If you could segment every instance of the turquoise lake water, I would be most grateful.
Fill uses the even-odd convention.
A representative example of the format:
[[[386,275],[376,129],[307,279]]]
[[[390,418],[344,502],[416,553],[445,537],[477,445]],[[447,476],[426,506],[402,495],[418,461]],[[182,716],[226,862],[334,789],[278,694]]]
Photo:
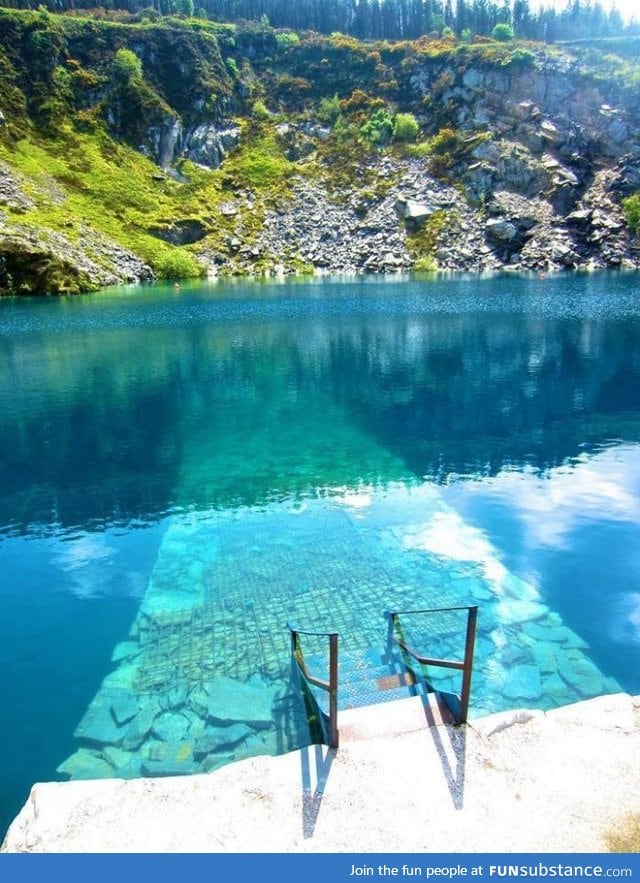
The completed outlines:
[[[0,301],[0,774],[0,831],[4,830],[37,780],[207,771],[237,758],[288,750],[306,738],[289,686],[288,618],[309,629],[339,629],[347,668],[361,659],[380,660],[386,632],[383,610],[475,604],[480,608],[470,715],[521,706],[547,708],[614,691],[640,692],[640,275],[601,274],[546,278],[370,279],[201,285],[120,289],[80,298]],[[460,623],[444,620],[436,627],[415,619],[411,641],[441,656],[459,652]],[[455,680],[440,676],[439,687],[456,689]]]

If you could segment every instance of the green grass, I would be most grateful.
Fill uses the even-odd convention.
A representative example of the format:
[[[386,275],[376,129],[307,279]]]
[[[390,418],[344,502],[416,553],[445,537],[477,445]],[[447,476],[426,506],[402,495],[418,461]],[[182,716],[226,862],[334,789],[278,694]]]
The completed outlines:
[[[410,255],[414,258],[416,271],[432,272],[438,269],[435,253],[441,235],[447,226],[456,220],[454,213],[442,210],[434,212],[418,230],[407,234],[406,243]]]
[[[60,232],[73,242],[77,240],[83,227],[90,227],[136,253],[151,265],[158,276],[166,278],[197,276],[204,272],[196,257],[200,248],[224,249],[225,238],[234,233],[234,224],[242,223],[243,242],[251,241],[261,228],[266,203],[285,196],[294,166],[283,155],[273,131],[268,127],[246,135],[241,146],[225,161],[224,170],[207,170],[185,161],[180,168],[188,183],[180,183],[162,174],[156,165],[130,147],[112,140],[100,126],[89,132],[80,132],[65,124],[55,136],[45,139],[33,135],[20,141],[12,148],[0,144],[0,157],[23,176],[25,192],[36,204],[26,211],[8,210],[9,219],[28,229]],[[167,226],[178,219],[200,220],[211,233],[197,245],[178,247],[149,234],[149,228]],[[239,219],[225,217],[219,213],[219,204],[234,198],[238,190],[249,190],[253,198],[253,209],[242,208]]]
[[[22,139],[13,150],[0,146],[0,157],[25,176],[25,193],[36,203],[34,207],[24,212],[8,212],[10,219],[34,230],[52,230],[62,233],[72,242],[77,240],[83,227],[90,227],[139,255],[151,265],[158,275],[165,276],[165,268],[177,262],[171,255],[178,251],[184,255],[179,264],[188,276],[199,276],[202,271],[193,256],[150,235],[146,229],[172,218],[181,217],[193,202],[211,208],[210,188],[202,187],[195,200],[185,187],[161,176],[156,166],[131,148],[114,142],[102,133],[94,134],[76,133],[69,127],[60,132],[57,138],[45,141]]]
[[[294,168],[294,164],[287,160],[275,135],[272,131],[265,127],[260,129],[256,137],[251,140],[250,149],[244,148],[229,157],[225,164],[225,173],[237,180],[239,184],[259,191],[266,195],[278,195],[282,187],[286,188],[288,180]]]

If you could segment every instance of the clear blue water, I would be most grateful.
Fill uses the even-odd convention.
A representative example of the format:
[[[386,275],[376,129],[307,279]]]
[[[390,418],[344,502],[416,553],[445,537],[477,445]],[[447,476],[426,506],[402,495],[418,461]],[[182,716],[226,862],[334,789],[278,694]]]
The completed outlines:
[[[536,279],[358,280],[184,286],[179,293],[161,287],[114,290],[83,298],[6,300],[0,303],[0,724],[0,831],[14,816],[34,781],[74,777],[154,775],[212,769],[237,757],[287,750],[304,737],[288,694],[288,618],[307,628],[338,628],[352,660],[376,655],[385,635],[384,609],[475,603],[481,607],[471,714],[519,706],[547,708],[611,691],[640,692],[640,276],[608,274]],[[412,639],[449,656],[458,650],[456,623],[429,632],[417,619]]]

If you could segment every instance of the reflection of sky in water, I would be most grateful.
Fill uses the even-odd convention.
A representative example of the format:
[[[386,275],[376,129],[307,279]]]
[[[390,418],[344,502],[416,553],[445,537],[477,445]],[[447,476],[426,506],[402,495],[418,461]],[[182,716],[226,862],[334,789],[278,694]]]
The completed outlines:
[[[115,595],[133,598],[143,597],[148,581],[148,575],[132,566],[133,543],[128,542],[123,549],[121,544],[116,544],[115,539],[108,531],[100,534],[73,534],[66,536],[59,542],[54,544],[50,561],[53,582],[59,586],[63,586],[79,598],[85,598]]]
[[[538,475],[529,470],[510,470],[480,481],[468,481],[445,489],[444,498],[493,545],[504,564],[523,579],[539,588],[543,601],[561,613],[566,621],[588,641],[602,669],[621,678],[632,692],[640,688],[637,678],[640,662],[640,462],[640,445],[624,445],[608,447],[593,455],[581,455],[572,462]]]
[[[581,455],[572,463],[551,469],[541,477],[530,470],[501,472],[498,476],[488,478],[479,483],[470,482],[465,485],[465,494],[486,493],[508,505],[526,527],[529,544],[534,547],[547,546],[558,549],[567,547],[572,532],[585,522],[602,521],[616,521],[636,523],[640,517],[640,446],[626,445],[607,449],[595,455]]]

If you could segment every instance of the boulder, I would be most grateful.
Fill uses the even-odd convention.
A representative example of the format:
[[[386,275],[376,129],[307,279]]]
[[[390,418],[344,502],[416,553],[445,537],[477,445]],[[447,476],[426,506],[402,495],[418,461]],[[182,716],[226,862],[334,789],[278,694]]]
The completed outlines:
[[[396,211],[409,225],[419,226],[431,217],[434,213],[432,208],[416,200],[399,197],[396,201],[395,205]]]
[[[191,131],[184,139],[184,148],[183,152],[186,157],[199,164],[215,169],[221,165],[227,153],[239,143],[241,134],[239,127],[231,125],[221,128],[212,125],[202,124]]]
[[[163,742],[179,742],[183,740],[189,732],[191,722],[189,718],[179,712],[166,711],[156,716],[154,720],[151,733]]]
[[[110,707],[111,712],[115,721],[118,726],[122,726],[134,718],[138,713],[140,709],[140,704],[138,696],[134,693],[126,689],[118,690],[114,689],[111,693],[112,699]]]
[[[564,143],[566,139],[566,135],[559,130],[550,120],[543,120],[540,125],[540,135],[543,140],[554,146],[559,146]]]
[[[503,218],[498,219],[491,219],[486,222],[485,228],[487,235],[492,239],[502,243],[508,243],[515,239],[518,235],[518,228],[512,223]]]

